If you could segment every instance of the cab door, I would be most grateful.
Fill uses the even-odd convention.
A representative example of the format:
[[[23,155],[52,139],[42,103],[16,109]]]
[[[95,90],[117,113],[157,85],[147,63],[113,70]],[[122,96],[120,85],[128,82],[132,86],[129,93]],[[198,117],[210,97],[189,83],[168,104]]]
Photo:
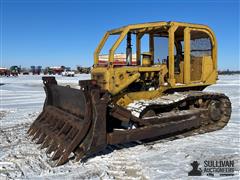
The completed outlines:
[[[211,74],[214,70],[213,55],[212,57],[213,52],[212,43],[211,39],[209,35],[206,31],[198,29],[190,28],[186,28],[184,35],[185,46],[184,51],[184,65],[185,71],[184,80],[187,84],[190,83],[194,83],[205,82],[206,80]],[[188,76],[189,74],[189,77],[185,77]]]

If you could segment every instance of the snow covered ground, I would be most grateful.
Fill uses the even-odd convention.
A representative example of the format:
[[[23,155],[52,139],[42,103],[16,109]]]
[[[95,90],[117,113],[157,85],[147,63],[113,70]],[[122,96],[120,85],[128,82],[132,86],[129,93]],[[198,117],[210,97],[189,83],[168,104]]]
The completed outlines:
[[[203,169],[203,160],[234,160],[236,172],[232,179],[239,179],[240,159],[240,75],[233,75],[231,76],[219,76],[218,84],[208,87],[205,91],[213,91],[225,93],[231,99],[233,111],[229,124],[223,129],[218,131],[200,135],[179,139],[172,141],[168,139],[141,145],[134,146],[134,144],[120,145],[112,149],[109,147],[105,152],[91,158],[84,163],[70,161],[65,165],[58,167],[51,167],[44,150],[40,150],[37,145],[31,142],[26,133],[30,125],[36,118],[41,111],[45,96],[42,83],[41,76],[36,76],[4,77],[0,77],[0,179],[6,179],[10,178],[17,179],[111,179],[188,179],[188,173],[192,168],[190,164],[194,161],[198,161]],[[89,79],[90,75],[79,75],[75,77],[69,77],[55,76],[60,84],[71,84],[71,86],[77,86],[79,79]],[[198,179],[206,179],[208,176],[202,176]],[[229,177],[221,177],[221,179],[231,179]]]

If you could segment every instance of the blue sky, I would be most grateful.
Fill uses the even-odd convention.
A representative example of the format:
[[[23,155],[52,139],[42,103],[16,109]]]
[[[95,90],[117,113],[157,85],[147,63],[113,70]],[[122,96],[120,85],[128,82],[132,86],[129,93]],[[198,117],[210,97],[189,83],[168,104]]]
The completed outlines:
[[[240,70],[239,59],[239,0],[234,0],[188,1],[187,0],[181,1],[174,0],[166,1],[149,0],[131,1],[124,0],[118,1],[113,1],[107,0],[103,1],[49,0],[1,0],[1,14],[1,40],[1,66],[21,65],[23,67],[29,67],[32,65],[41,65],[45,66],[62,65],[76,67],[76,65],[89,66],[93,65],[93,53],[105,31],[128,24],[156,21],[178,21],[205,24],[211,27],[214,31],[217,37],[218,43],[218,53],[219,69],[231,69]]]

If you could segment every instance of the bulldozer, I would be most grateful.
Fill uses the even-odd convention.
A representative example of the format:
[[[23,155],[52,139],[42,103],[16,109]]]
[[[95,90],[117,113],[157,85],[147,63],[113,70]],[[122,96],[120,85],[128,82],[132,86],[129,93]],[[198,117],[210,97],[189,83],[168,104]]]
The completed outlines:
[[[222,129],[229,121],[231,114],[231,103],[228,97],[222,93],[202,91],[207,87],[216,83],[218,77],[217,70],[217,43],[215,35],[209,27],[204,25],[170,21],[172,22],[154,22],[128,25],[123,27],[107,31],[94,52],[94,62],[90,80],[80,80],[78,89],[59,85],[54,77],[42,77],[46,94],[43,110],[29,128],[28,133],[36,144],[40,144],[40,148],[45,148],[55,166],[65,164],[72,155],[77,162],[103,150],[108,146],[155,139],[179,135],[184,136],[206,133]],[[115,54],[122,45],[126,51],[124,63],[115,64]],[[105,62],[99,60],[99,56],[111,36],[115,38],[109,42],[108,57]],[[134,61],[132,57],[133,53],[136,57]]]

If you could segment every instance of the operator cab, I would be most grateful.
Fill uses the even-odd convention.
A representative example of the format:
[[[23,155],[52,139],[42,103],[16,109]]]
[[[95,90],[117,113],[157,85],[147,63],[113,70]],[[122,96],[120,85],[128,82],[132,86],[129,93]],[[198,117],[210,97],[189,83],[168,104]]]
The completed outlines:
[[[114,54],[114,58],[113,65],[116,66],[139,66],[148,67],[156,65],[164,64],[168,64],[168,37],[167,33],[168,33],[166,29],[161,30],[154,32],[155,31],[148,32],[148,31],[143,34],[140,34],[135,31],[128,32],[126,36],[122,42],[116,50]],[[101,52],[99,56],[99,61],[98,65],[103,66],[107,66],[109,57],[109,49],[113,46],[119,35],[113,34],[115,35],[110,35]],[[181,41],[176,41],[174,49],[175,69],[175,73],[180,73],[180,63],[184,58]],[[137,46],[140,49],[137,52]],[[137,38],[139,40],[137,43]],[[139,54],[140,51],[140,56]]]
[[[154,23],[131,25],[108,31],[105,35],[94,53],[94,67],[106,67],[113,68],[113,71],[122,71],[118,68],[125,68],[128,73],[133,74],[139,71],[141,80],[146,82],[147,78],[150,82],[154,78],[159,79],[158,87],[164,84],[173,87],[177,85],[187,85],[193,83],[197,84],[202,83],[212,82],[216,81],[217,72],[216,67],[216,46],[214,46],[215,38],[211,30],[207,26],[174,22],[158,22]]]

